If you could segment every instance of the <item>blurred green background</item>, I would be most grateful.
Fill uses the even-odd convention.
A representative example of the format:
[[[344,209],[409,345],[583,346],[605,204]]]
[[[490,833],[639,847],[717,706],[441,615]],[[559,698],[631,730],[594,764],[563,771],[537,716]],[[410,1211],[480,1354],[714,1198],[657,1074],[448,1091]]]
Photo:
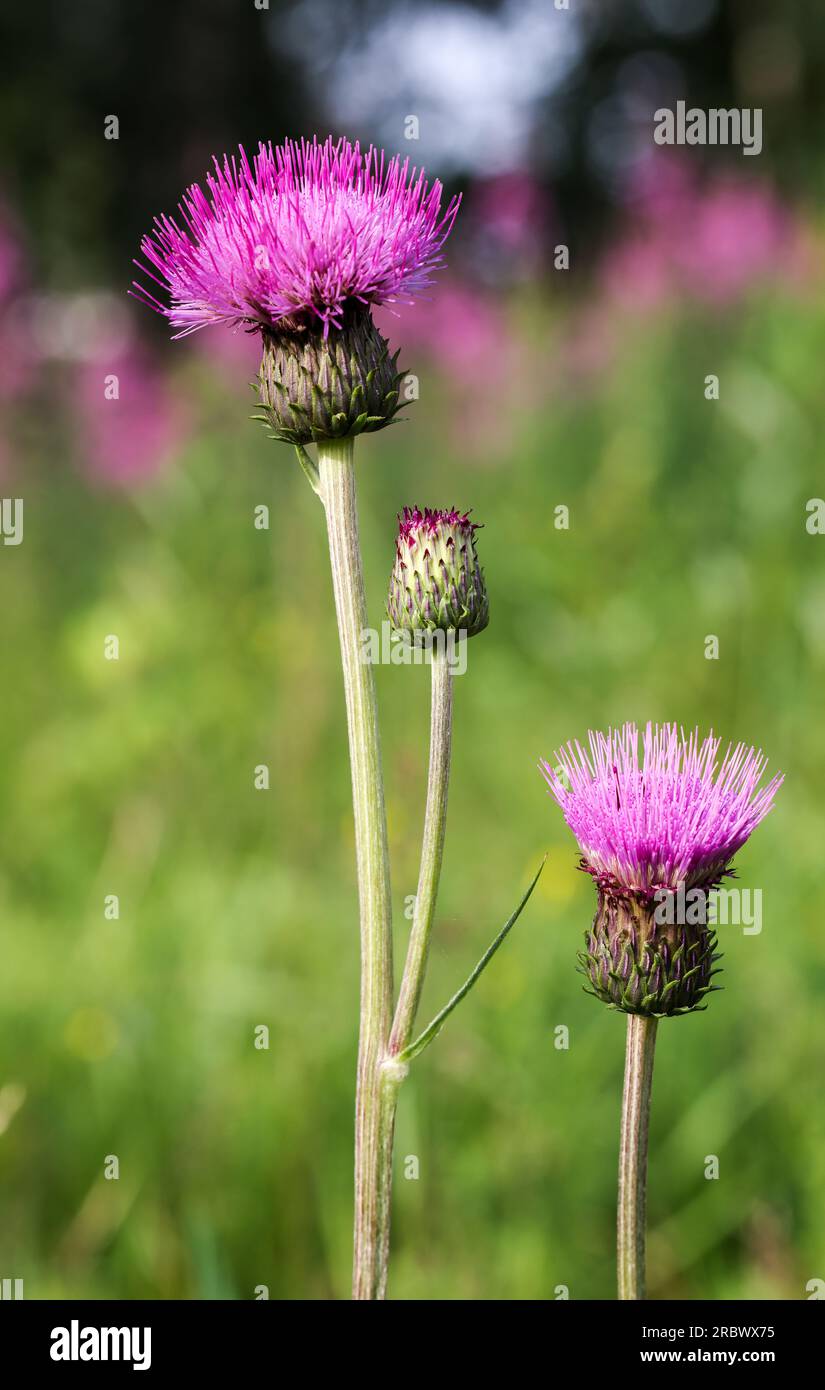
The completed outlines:
[[[673,720],[762,746],[787,777],[775,809],[738,859],[741,886],[763,891],[762,934],[721,928],[725,990],[706,1012],[661,1026],[650,1141],[650,1297],[803,1299],[808,1281],[825,1278],[825,945],[816,887],[824,839],[825,539],[806,530],[808,501],[823,495],[821,70],[825,24],[809,5],[697,5],[691,30],[665,0],[550,15],[547,6],[302,4],[239,15],[218,4],[167,6],[165,30],[123,6],[10,17],[5,51],[18,57],[0,105],[7,172],[0,190],[0,493],[24,500],[24,543],[0,546],[3,693],[0,738],[0,1276],[24,1279],[26,1297],[203,1298],[343,1298],[348,1296],[358,959],[349,775],[323,516],[290,451],[250,423],[254,344],[218,329],[180,343],[124,296],[140,234],[217,153],[237,142],[336,129],[401,150],[467,193],[447,271],[429,301],[382,322],[420,386],[405,422],[359,444],[362,528],[371,618],[381,623],[398,511],[406,504],[472,506],[493,610],[456,690],[456,732],[445,865],[423,1023],[463,979],[549,850],[536,895],[493,966],[411,1073],[399,1104],[391,1297],[419,1299],[613,1298],[616,1162],[625,1022],[582,993],[574,967],[594,896],[535,764],[565,741],[623,720]],[[415,891],[427,761],[428,672],[378,668],[399,961],[406,941],[405,899]],[[765,149],[757,160],[727,149],[663,153],[651,145],[651,109],[681,98],[764,107]],[[427,84],[444,56],[412,40],[427,19],[460,56],[449,75]],[[507,41],[515,58],[495,71],[498,125],[483,126],[490,57]],[[404,145],[404,117],[422,112],[420,146]],[[408,37],[382,89],[396,22]],[[357,33],[365,82],[345,83]],[[121,139],[103,140],[104,115],[121,112]],[[254,790],[254,768],[268,763],[271,789]],[[544,53],[529,87],[524,53]],[[705,1180],[706,1156],[719,1156],[719,1180]],[[107,1155],[119,1158],[119,1180],[104,1179]],[[259,1024],[270,1028],[269,1050],[253,1046]]]

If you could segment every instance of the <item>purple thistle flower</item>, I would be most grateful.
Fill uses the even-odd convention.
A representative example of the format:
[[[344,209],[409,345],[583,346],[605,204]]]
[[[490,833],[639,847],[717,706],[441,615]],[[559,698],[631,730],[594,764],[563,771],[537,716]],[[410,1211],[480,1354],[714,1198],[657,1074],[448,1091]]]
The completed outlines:
[[[179,204],[184,227],[166,215],[155,219],[155,230],[143,238],[141,250],[152,268],[135,263],[171,297],[168,306],[149,289],[135,281],[136,295],[167,317],[183,336],[213,322],[264,328],[321,326],[325,338],[333,327],[342,327],[346,308],[408,301],[431,283],[432,272],[442,264],[441,249],[452,228],[461,198],[453,197],[442,216],[442,184],[436,180],[429,186],[422,171],[372,148],[363,154],[358,144],[329,140],[289,142],[277,147],[261,144],[251,163],[241,147],[239,155],[217,161],[206,180],[207,192],[195,183]]]
[[[646,725],[639,765],[639,730],[631,723],[618,730],[589,734],[589,754],[575,741],[556,754],[557,768],[545,762],[540,767],[582,851],[584,866],[602,886],[650,900],[660,889],[676,890],[679,884],[711,886],[727,873],[732,859],[770,809],[783,777],[778,774],[763,788],[758,787],[768,760],[762,753],[742,744],[728,748],[720,764],[716,761],[721,742],[710,733],[700,745],[698,729],[686,737],[674,724]]]
[[[589,753],[576,741],[557,753],[557,767],[545,762],[540,767],[582,851],[581,868],[593,876],[597,886],[597,909],[578,960],[593,994],[617,1010],[653,1017],[682,1014],[706,1007],[706,995],[720,987],[711,982],[718,972],[714,914],[708,896],[731,871],[731,860],[772,806],[782,775],[759,787],[767,763],[763,754],[742,744],[728,748],[719,763],[720,740],[711,734],[701,743],[696,729],[688,737],[673,724],[646,725],[640,764],[637,726],[589,734]]]

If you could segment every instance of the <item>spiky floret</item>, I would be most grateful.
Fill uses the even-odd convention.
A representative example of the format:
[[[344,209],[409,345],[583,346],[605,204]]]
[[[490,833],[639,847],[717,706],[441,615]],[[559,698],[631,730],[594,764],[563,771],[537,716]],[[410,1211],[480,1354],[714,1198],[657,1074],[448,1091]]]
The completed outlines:
[[[442,264],[441,249],[453,226],[461,199],[453,197],[442,214],[442,186],[397,157],[389,159],[374,147],[363,153],[357,143],[329,138],[324,142],[288,141],[279,147],[261,143],[251,162],[241,147],[238,155],[215,161],[204,191],[197,183],[190,187],[179,206],[183,226],[167,215],[156,218],[154,231],[143,238],[141,249],[148,265],[136,263],[170,298],[168,304],[149,288],[135,281],[136,295],[166,316],[182,336],[213,322],[261,328],[317,328],[325,335],[343,324],[346,307],[408,301],[431,283],[432,272]]]
[[[711,733],[700,743],[698,729],[687,736],[673,724],[645,726],[641,765],[639,759],[639,730],[630,722],[621,729],[589,734],[589,754],[575,741],[555,754],[555,766],[543,761],[540,767],[580,846],[588,870],[602,885],[651,898],[661,888],[676,890],[681,882],[688,887],[719,882],[734,856],[770,809],[783,777],[777,774],[764,788],[758,788],[768,761],[761,752],[742,744],[728,747],[720,764],[716,759],[722,742]]]
[[[405,508],[400,518],[395,561],[390,582],[388,614],[396,631],[415,633],[453,631],[472,636],[483,630],[489,622],[489,604],[483,573],[476,554],[475,533],[479,528],[468,516],[454,509]]]
[[[541,763],[542,772],[582,850],[581,868],[595,878],[599,905],[579,961],[596,997],[623,1011],[658,1016],[693,1011],[713,988],[716,939],[708,910],[708,895],[731,871],[732,859],[771,808],[783,775],[760,787],[767,761],[761,752],[742,744],[729,746],[719,763],[720,740],[711,734],[700,743],[698,729],[687,736],[673,724],[658,726],[647,723],[640,762],[637,726],[589,734],[589,752],[575,742],[555,754],[556,764]]]

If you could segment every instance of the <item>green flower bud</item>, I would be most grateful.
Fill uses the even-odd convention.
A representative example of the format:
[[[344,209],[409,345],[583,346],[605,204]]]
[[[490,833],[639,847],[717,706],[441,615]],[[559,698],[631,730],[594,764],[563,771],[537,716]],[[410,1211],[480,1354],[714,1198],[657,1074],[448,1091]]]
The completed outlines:
[[[678,893],[668,894],[657,904],[632,896],[617,895],[599,886],[597,911],[591,929],[585,934],[586,950],[579,954],[581,973],[585,975],[595,996],[620,1011],[654,1017],[675,1015],[706,1007],[706,996],[717,987],[710,982],[717,973],[716,934],[707,923],[707,895],[701,893],[699,902],[693,894],[688,912],[683,913]]]
[[[453,510],[405,509],[399,521],[395,566],[391,575],[388,608],[389,619],[397,631],[413,633],[441,631],[465,632],[468,637],[482,631],[489,622],[489,604],[483,573],[477,558],[474,536],[478,526],[465,515]]]
[[[397,371],[397,353],[390,357],[388,344],[375,326],[368,309],[360,307],[347,311],[340,327],[330,326],[325,337],[321,331],[298,325],[263,330],[263,354],[258,381],[263,417],[277,439],[297,445],[324,441],[379,430],[391,423],[399,408],[399,390],[404,374]]]

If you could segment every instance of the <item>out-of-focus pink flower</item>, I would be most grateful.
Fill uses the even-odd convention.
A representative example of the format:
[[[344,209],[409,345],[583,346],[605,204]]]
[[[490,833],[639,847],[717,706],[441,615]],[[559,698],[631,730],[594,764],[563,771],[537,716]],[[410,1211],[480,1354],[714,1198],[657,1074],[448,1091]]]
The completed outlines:
[[[490,272],[497,278],[510,280],[524,277],[537,271],[540,264],[552,219],[552,209],[546,191],[530,174],[520,171],[513,171],[479,182],[471,193],[467,216],[470,232],[471,253],[478,262],[481,273]]]
[[[701,184],[698,171],[682,156],[668,157],[658,154],[645,161],[630,182],[626,197],[632,225],[607,253],[602,266],[602,278],[609,295],[626,305],[648,310],[682,296],[723,305],[732,302],[763,281],[793,280],[805,238],[800,218],[782,206],[774,191],[766,183],[730,173],[718,174]]]
[[[390,340],[391,348],[400,348],[399,366],[417,374],[422,358],[449,380],[451,399],[449,427],[463,448],[478,459],[507,448],[511,442],[511,414],[500,409],[500,391],[491,391],[491,380],[507,381],[511,406],[534,388],[534,375],[524,360],[527,345],[513,332],[499,298],[490,291],[452,279],[441,281],[427,301],[408,307],[399,317],[383,309],[373,315],[379,328]]]
[[[782,277],[784,252],[791,247],[794,231],[792,220],[781,207],[771,191],[763,187],[727,179],[710,188],[701,200],[697,210],[695,234],[691,235],[686,227],[676,248],[678,267],[690,288],[706,297],[725,301],[737,297],[760,279]]]
[[[36,371],[39,359],[28,318],[22,311],[23,300],[21,296],[27,287],[27,281],[24,251],[13,214],[0,203],[0,402],[9,402],[26,392]]]
[[[554,389],[568,393],[571,386],[586,387],[607,371],[615,359],[620,341],[615,320],[605,309],[601,302],[585,304],[576,314],[571,316],[566,328],[564,354],[555,354],[547,369],[547,379]]]
[[[261,341],[258,332],[249,333],[241,328],[220,333],[195,334],[192,339],[193,350],[205,361],[218,379],[233,391],[256,378],[261,362]]]
[[[30,332],[30,326],[26,318],[19,310],[20,301],[0,307],[0,402],[11,402],[26,394],[33,382],[41,360]]]
[[[23,252],[20,240],[16,233],[12,218],[5,208],[0,205],[0,304],[8,300],[20,288],[24,262]]]
[[[5,485],[7,479],[10,479],[16,471],[16,465],[17,461],[12,448],[4,432],[0,431],[0,485]]]
[[[458,384],[471,385],[480,380],[487,381],[509,338],[506,320],[498,302],[492,295],[452,280],[442,282],[428,300],[406,308],[402,318],[386,310],[378,310],[374,316],[380,331],[389,337],[394,347],[400,345],[402,362],[415,352],[422,352],[440,367]]]
[[[692,211],[699,191],[697,169],[693,162],[682,153],[667,153],[657,150],[634,166],[624,188],[624,205],[630,218],[647,224],[670,230]]]
[[[100,359],[84,362],[77,367],[73,383],[72,400],[83,466],[93,477],[115,485],[126,485],[147,480],[161,471],[183,441],[186,428],[186,412],[162,374],[142,349],[135,348],[111,360]]]
[[[642,311],[655,309],[670,297],[674,288],[673,279],[672,248],[660,233],[638,232],[624,237],[609,250],[602,263],[602,279],[609,296],[624,306]]]

